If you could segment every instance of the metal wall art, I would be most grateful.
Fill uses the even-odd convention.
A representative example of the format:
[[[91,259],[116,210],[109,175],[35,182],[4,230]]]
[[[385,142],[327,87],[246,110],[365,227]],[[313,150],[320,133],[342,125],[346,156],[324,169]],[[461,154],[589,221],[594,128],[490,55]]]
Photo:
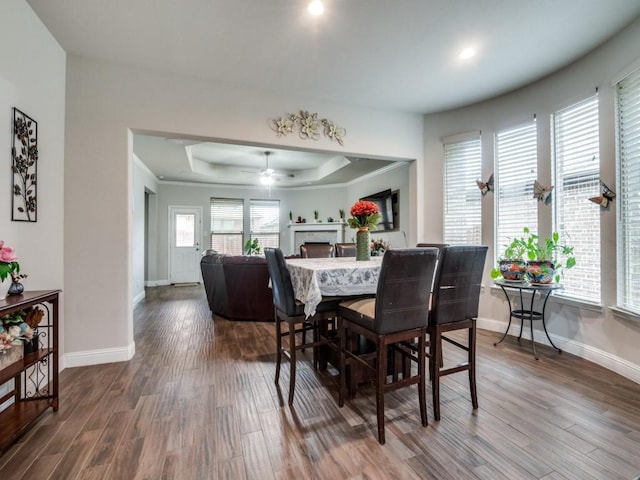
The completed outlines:
[[[604,208],[606,208],[609,206],[609,202],[613,200],[616,196],[616,193],[611,190],[605,183],[600,180],[601,195],[589,198],[588,200],[599,205]]]
[[[318,119],[318,114],[302,110],[297,114],[288,114],[277,119],[273,120],[273,126],[277,137],[281,137],[293,132],[297,127],[299,138],[306,139],[319,140],[321,127],[325,137],[342,145],[344,145],[343,139],[346,134],[346,130],[328,119]]]
[[[481,192],[482,196],[484,196],[489,192],[494,190],[494,174],[492,173],[489,178],[486,182],[483,182],[479,179],[476,180],[477,185]]]
[[[547,205],[551,203],[551,198],[552,200],[551,194],[554,186],[550,186],[546,187],[543,186],[535,179],[533,189],[533,197]]]
[[[13,111],[12,167],[13,179],[12,208],[12,221],[18,221],[37,222],[37,162],[38,158],[37,137],[37,122],[14,106]]]

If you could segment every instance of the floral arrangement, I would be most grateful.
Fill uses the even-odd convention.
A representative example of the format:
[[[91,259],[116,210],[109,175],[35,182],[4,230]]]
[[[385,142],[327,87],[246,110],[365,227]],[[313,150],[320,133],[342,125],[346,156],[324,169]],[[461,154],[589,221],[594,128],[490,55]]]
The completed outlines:
[[[371,250],[371,255],[374,256],[380,256],[384,255],[384,254],[389,247],[389,244],[383,240],[381,239],[377,239],[379,240],[372,240],[370,248]]]
[[[363,228],[376,229],[378,223],[380,219],[380,216],[378,207],[374,202],[366,201],[357,201],[351,208],[350,213],[353,218],[348,219],[348,223],[351,228]]]
[[[32,308],[27,310],[22,310],[0,317],[0,352],[10,349],[14,345],[21,345],[25,342],[31,341],[36,333],[37,328],[45,313],[40,308]]]
[[[0,241],[0,281],[4,281],[9,275],[18,275],[20,271],[20,266],[15,255],[12,247],[5,245],[4,241]]]

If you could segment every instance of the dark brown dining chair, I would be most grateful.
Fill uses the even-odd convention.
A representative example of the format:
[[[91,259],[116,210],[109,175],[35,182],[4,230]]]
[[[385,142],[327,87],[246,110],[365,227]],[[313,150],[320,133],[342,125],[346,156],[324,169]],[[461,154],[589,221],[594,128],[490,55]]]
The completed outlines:
[[[309,243],[305,243],[300,246],[300,254],[302,258],[330,258],[334,256],[334,247],[331,243],[321,244]]]
[[[288,404],[292,406],[294,397],[296,374],[296,352],[307,347],[313,347],[314,355],[314,367],[318,364],[318,348],[322,346],[332,347],[337,350],[337,344],[331,339],[319,335],[323,323],[336,316],[338,305],[341,299],[337,298],[322,300],[316,309],[316,314],[309,318],[305,318],[304,303],[296,300],[289,272],[286,265],[284,255],[280,249],[272,248],[265,248],[264,251],[271,280],[274,308],[274,316],[276,331],[276,342],[277,346],[276,361],[275,384],[279,384],[281,364],[283,354],[290,362],[290,375]],[[305,337],[300,344],[296,344],[296,334],[312,330],[312,341],[307,343]],[[283,344],[282,337],[288,337],[288,349]],[[288,325],[287,331],[282,331],[282,322]]]
[[[419,248],[437,248],[440,250],[448,246],[449,246],[449,244],[443,243],[417,243],[416,247]]]
[[[441,249],[435,276],[431,306],[427,328],[429,339],[430,376],[432,383],[433,404],[435,421],[440,421],[440,377],[462,371],[468,371],[471,398],[473,409],[478,409],[476,382],[476,322],[482,278],[488,246],[449,246]],[[443,363],[442,345],[443,340],[467,352],[467,361],[456,366],[444,368]],[[463,329],[468,330],[468,339],[466,345],[443,335],[444,333]]]
[[[356,243],[335,243],[335,257],[356,257]]]
[[[375,298],[359,299],[342,302],[339,307],[340,373],[339,407],[343,406],[346,393],[348,371],[352,365],[358,364],[374,371],[376,394],[377,426],[379,444],[385,444],[384,411],[384,393],[418,383],[419,402],[422,425],[427,426],[425,366],[426,360],[426,345],[425,341],[430,295],[438,253],[437,249],[390,249],[383,256]],[[410,368],[399,378],[394,374],[388,383],[388,360],[395,352],[417,363],[417,375],[412,375]],[[375,345],[375,353],[360,354],[353,342],[357,335],[363,336]],[[418,348],[414,350],[411,346],[418,338]],[[388,347],[393,351],[390,355]]]

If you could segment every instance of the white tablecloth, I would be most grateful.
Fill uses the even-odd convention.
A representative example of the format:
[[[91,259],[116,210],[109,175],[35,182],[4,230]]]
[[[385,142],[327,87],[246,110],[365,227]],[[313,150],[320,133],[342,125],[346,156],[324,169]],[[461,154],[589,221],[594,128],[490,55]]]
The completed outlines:
[[[383,256],[373,257],[368,261],[357,261],[353,258],[338,257],[328,258],[290,259],[286,260],[296,298],[305,304],[305,313],[307,317],[314,315],[317,307],[323,296],[352,296],[376,293],[379,274]]]

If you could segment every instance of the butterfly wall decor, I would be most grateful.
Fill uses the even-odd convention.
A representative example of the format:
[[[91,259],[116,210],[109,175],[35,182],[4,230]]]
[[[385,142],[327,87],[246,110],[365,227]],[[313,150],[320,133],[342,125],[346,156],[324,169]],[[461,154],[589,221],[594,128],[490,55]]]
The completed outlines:
[[[479,178],[476,182],[481,192],[482,196],[485,196],[489,191],[493,191],[494,189],[494,175],[492,174],[486,182],[482,182]]]
[[[535,179],[533,189],[533,196],[540,201],[544,202],[546,204],[551,204],[551,193],[554,187],[555,186],[544,187]]]
[[[601,195],[589,198],[589,201],[600,205],[601,207],[606,208],[609,206],[609,202],[615,198],[616,193],[611,190],[605,183],[600,180]]]

